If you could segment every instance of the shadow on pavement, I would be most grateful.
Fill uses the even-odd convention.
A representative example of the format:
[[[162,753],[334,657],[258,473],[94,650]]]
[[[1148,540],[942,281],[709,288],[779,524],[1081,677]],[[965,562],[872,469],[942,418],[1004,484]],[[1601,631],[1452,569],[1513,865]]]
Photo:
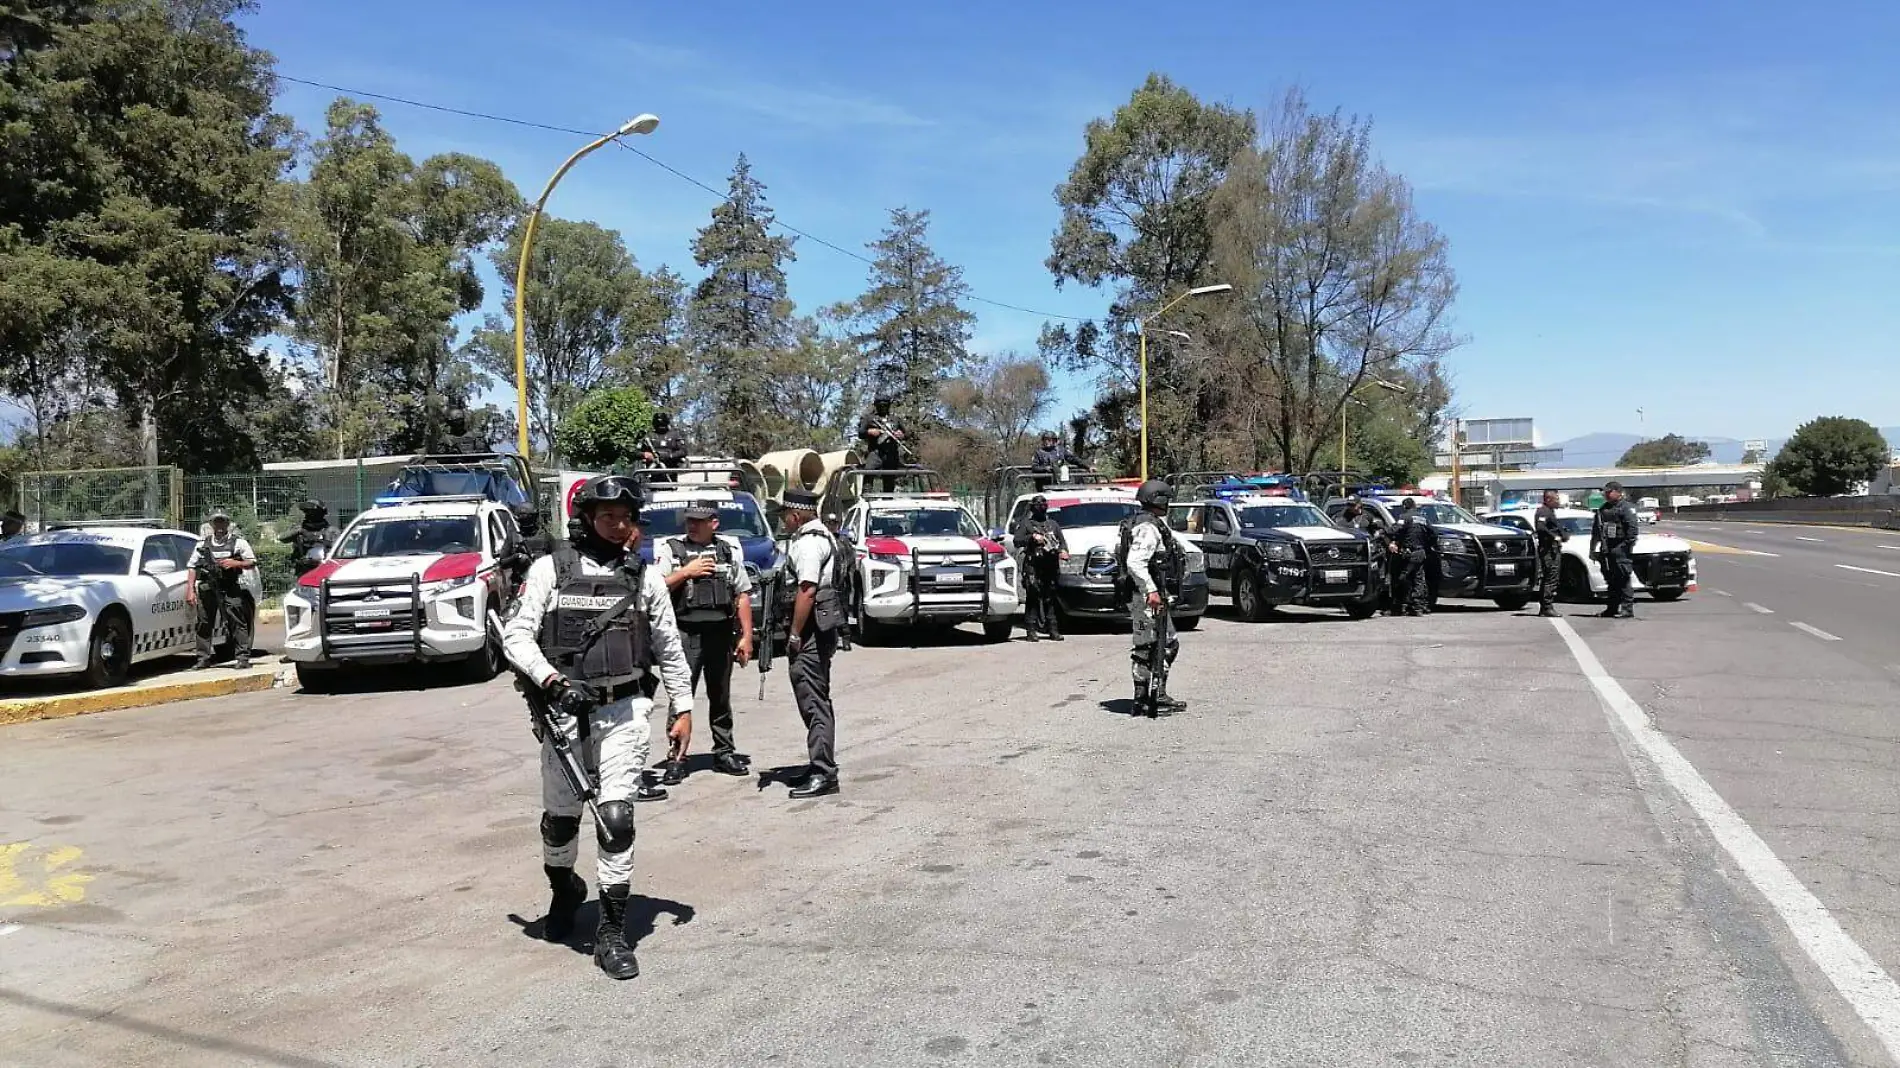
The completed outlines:
[[[693,906],[673,900],[636,894],[629,898],[624,926],[624,935],[629,946],[635,948],[657,929],[659,916],[666,915],[674,917],[670,926],[682,926],[693,921],[697,914]],[[595,948],[594,937],[599,921],[599,905],[597,897],[592,897],[577,911],[573,936],[564,945],[574,952],[591,956]],[[511,912],[507,918],[518,927],[523,935],[537,941],[545,941],[545,917],[529,920]]]
[[[809,775],[811,770],[808,764],[778,766],[768,769],[757,771],[757,789],[761,792],[769,785],[781,785],[792,786]]]
[[[114,1010],[70,1005],[0,988],[0,1003],[9,1003],[30,1010],[64,1016],[87,1024],[113,1027],[190,1048],[254,1063],[284,1066],[288,1068],[340,1068],[335,1063],[275,1050],[249,1043],[207,1035],[194,1034],[165,1026],[129,1018]]]

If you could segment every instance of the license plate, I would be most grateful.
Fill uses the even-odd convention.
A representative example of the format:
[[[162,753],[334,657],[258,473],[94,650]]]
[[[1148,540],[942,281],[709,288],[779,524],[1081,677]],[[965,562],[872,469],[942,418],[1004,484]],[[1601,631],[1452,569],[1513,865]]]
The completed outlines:
[[[376,630],[387,629],[393,626],[392,621],[386,620],[370,620],[358,623],[358,630]]]
[[[944,585],[960,585],[964,583],[965,576],[960,573],[941,573],[934,577],[937,584]]]
[[[392,610],[388,609],[362,609],[355,612],[356,619],[386,619],[390,618],[392,614]]]
[[[1502,576],[1514,575],[1517,569],[1515,564],[1494,564],[1495,573]]]
[[[1323,575],[1323,582],[1330,584],[1343,584],[1350,581],[1350,572],[1346,570],[1324,570]]]

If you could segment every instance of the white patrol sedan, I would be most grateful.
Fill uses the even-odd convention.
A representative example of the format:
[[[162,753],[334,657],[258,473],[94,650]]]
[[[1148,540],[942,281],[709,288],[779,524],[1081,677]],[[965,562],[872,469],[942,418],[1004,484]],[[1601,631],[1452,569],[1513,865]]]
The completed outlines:
[[[1656,601],[1673,601],[1697,589],[1697,569],[1691,544],[1670,532],[1640,533],[1631,553],[1633,572],[1632,591],[1648,591]],[[1608,585],[1599,562],[1588,555],[1595,514],[1587,509],[1556,509],[1557,522],[1571,535],[1564,544],[1558,594],[1568,600],[1591,600],[1607,595]],[[1534,530],[1534,509],[1519,508],[1485,514],[1485,521],[1527,531]]]
[[[182,531],[139,526],[105,525],[78,527],[16,538],[0,544],[0,679],[80,674],[90,688],[121,685],[132,664],[195,651],[196,609],[187,600],[198,536]],[[253,614],[263,592],[256,568],[241,572],[246,614]],[[220,619],[213,639],[222,645],[226,641]]]
[[[970,512],[952,500],[933,497],[883,498],[873,496],[856,503],[844,517],[844,528],[857,548],[858,602],[855,612],[868,639],[889,626],[981,622],[987,640],[1002,641],[1009,637],[1013,617],[1024,609],[1019,567],[999,543],[987,537]]]
[[[505,566],[520,540],[510,508],[496,501],[472,497],[410,498],[360,513],[342,533],[328,560],[303,576],[285,599],[286,656],[295,663],[303,689],[319,693],[333,686],[341,669],[350,665],[460,661],[471,680],[489,680],[504,667],[500,646],[500,618],[515,593]]]

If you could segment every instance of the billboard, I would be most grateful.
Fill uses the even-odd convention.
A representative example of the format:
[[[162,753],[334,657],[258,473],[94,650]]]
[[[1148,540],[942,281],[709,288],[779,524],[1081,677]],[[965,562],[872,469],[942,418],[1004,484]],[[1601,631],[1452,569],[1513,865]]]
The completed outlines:
[[[1464,433],[1464,442],[1467,447],[1480,447],[1515,446],[1530,447],[1535,445],[1534,418],[1501,418],[1497,419],[1477,419],[1465,420],[1460,424]]]

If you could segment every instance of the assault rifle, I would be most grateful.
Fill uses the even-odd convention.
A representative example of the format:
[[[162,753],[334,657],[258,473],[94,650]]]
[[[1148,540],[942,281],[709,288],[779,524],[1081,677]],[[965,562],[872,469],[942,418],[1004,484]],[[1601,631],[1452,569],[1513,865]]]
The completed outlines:
[[[1153,610],[1155,617],[1155,638],[1149,654],[1149,680],[1145,696],[1149,716],[1159,715],[1159,697],[1165,693],[1169,669],[1168,644],[1170,635],[1173,598],[1164,588],[1161,592],[1162,604]]]
[[[896,442],[900,450],[900,454],[907,456],[910,463],[916,464],[921,462],[915,451],[910,448],[907,439],[894,438],[895,429],[888,420],[881,416],[871,415],[871,424],[882,432],[882,436]]]
[[[769,588],[761,583],[760,592],[762,604],[759,633],[755,634],[755,656],[759,669],[759,681],[758,700],[764,702],[767,677],[771,669],[776,641],[774,616],[779,592],[779,583],[783,582],[782,574],[775,578]]]
[[[517,688],[524,694],[536,736],[550,745],[561,773],[576,797],[580,798],[598,823],[598,792],[566,733],[559,729],[548,691],[517,670]],[[558,701],[560,693],[551,695]]]

